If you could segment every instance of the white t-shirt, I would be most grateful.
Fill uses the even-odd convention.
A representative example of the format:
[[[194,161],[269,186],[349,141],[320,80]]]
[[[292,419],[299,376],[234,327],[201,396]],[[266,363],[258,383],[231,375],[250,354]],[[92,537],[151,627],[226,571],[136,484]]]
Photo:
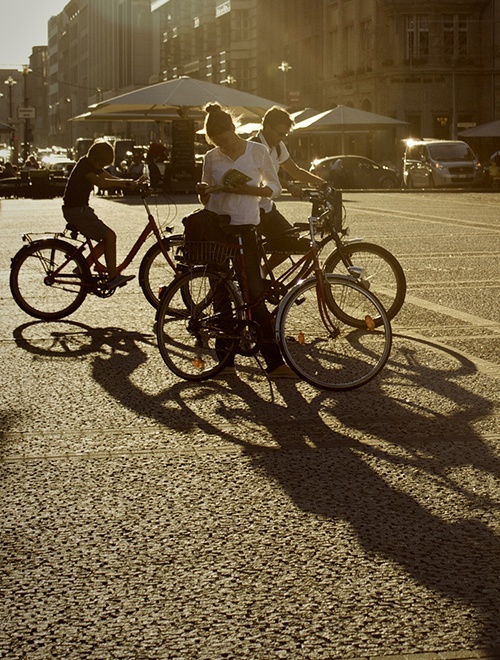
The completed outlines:
[[[234,161],[216,147],[205,154],[203,163],[202,180],[210,185],[221,185],[225,174],[232,169],[238,170],[250,177],[249,185],[263,185],[271,188],[273,199],[281,194],[281,185],[267,148],[259,143],[248,141],[244,153]],[[260,221],[259,208],[259,202],[261,198],[255,196],[221,192],[223,193],[211,193],[205,208],[219,214],[229,214],[231,218],[231,225],[253,224],[258,225]]]
[[[268,150],[277,174],[278,174],[281,164],[289,159],[290,155],[286,146],[282,140],[279,144],[280,151],[279,155],[277,147],[270,147],[265,139],[265,138],[261,130],[257,136],[260,141]],[[272,209],[273,205],[272,199],[268,198],[261,198],[260,206],[265,212],[269,212]]]

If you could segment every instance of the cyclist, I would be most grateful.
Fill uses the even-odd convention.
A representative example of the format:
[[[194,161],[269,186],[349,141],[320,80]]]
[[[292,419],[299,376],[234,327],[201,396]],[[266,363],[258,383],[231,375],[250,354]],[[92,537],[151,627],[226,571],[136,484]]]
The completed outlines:
[[[231,219],[229,227],[229,232],[241,235],[243,241],[245,272],[237,274],[241,284],[246,286],[250,301],[258,299],[263,294],[263,284],[260,272],[260,262],[258,246],[255,232],[260,220],[259,211],[259,197],[269,198],[278,196],[282,190],[278,177],[267,150],[264,146],[241,138],[236,134],[234,121],[230,113],[222,109],[218,103],[206,105],[205,129],[208,140],[215,147],[205,154],[203,164],[202,181],[197,188],[201,201],[207,209],[220,215],[229,215]],[[252,313],[262,332],[263,338],[261,351],[267,366],[266,372],[270,378],[296,378],[294,372],[284,363],[279,348],[275,342],[270,314],[263,301],[252,307]],[[230,170],[236,170],[247,177],[247,183],[226,184],[224,180]],[[226,367],[226,373],[234,371],[234,367]]]
[[[136,188],[139,182],[114,176],[104,169],[114,162],[114,148],[104,140],[93,144],[86,155],[81,158],[73,169],[68,180],[63,197],[63,214],[68,224],[72,225],[85,237],[100,241],[96,249],[96,259],[104,253],[108,274],[108,280],[105,287],[110,290],[123,285],[135,277],[134,275],[125,275],[118,273],[116,265],[116,233],[99,218],[89,204],[89,199],[94,186],[101,188]]]
[[[323,179],[298,166],[291,157],[283,141],[287,136],[293,125],[293,120],[285,109],[275,106],[268,110],[264,116],[261,130],[253,140],[258,141],[266,146],[270,154],[274,166],[277,173],[282,169],[291,177],[292,182],[285,187],[293,196],[302,197],[303,190],[292,181],[300,181],[317,187],[327,182]],[[267,198],[262,198],[260,204],[261,221],[259,225],[259,232],[269,241],[294,228],[279,211],[273,201]],[[283,251],[290,253],[295,251],[304,252],[309,248],[309,239],[293,238],[289,234],[289,238],[276,241],[276,248],[280,250],[280,242]],[[286,258],[286,254],[273,254],[269,260],[271,270]]]

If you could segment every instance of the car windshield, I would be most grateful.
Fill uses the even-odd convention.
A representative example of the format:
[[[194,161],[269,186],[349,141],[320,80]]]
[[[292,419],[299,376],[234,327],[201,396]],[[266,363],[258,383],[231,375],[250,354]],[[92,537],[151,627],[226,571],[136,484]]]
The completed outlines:
[[[466,144],[455,143],[451,144],[429,145],[429,152],[433,160],[446,162],[453,161],[471,161],[475,160],[474,154]]]

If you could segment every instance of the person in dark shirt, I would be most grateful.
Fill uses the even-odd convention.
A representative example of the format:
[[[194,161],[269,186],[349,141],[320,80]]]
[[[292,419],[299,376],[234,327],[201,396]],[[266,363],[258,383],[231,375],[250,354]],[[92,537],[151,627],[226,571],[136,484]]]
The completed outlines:
[[[86,155],[81,158],[73,169],[68,180],[63,197],[63,215],[67,222],[78,230],[83,236],[99,241],[97,248],[97,257],[104,253],[108,274],[108,280],[105,286],[110,290],[125,284],[135,276],[127,275],[118,273],[116,263],[116,233],[99,218],[89,204],[89,199],[95,185],[99,188],[136,188],[140,181],[134,181],[114,176],[104,169],[114,161],[114,149],[109,143],[102,141],[93,144]]]

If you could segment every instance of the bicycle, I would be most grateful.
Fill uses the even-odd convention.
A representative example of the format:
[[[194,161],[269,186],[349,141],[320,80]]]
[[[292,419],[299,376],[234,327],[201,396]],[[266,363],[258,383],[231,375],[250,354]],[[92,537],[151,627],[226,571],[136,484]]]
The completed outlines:
[[[99,260],[96,250],[97,243],[91,239],[80,238],[75,228],[67,224],[64,231],[41,239],[35,239],[28,233],[23,236],[24,245],[12,259],[10,275],[10,288],[14,299],[21,309],[36,318],[47,320],[61,319],[76,311],[82,304],[89,293],[107,299],[115,292],[106,288],[107,274],[106,268]],[[151,192],[149,188],[141,188],[142,201],[147,214],[147,223],[122,263],[118,267],[118,272],[124,270],[132,261],[149,236],[153,235],[156,241],[142,259],[139,274],[139,282],[144,294],[149,301],[159,302],[157,291],[164,282],[160,283],[154,280],[155,275],[151,267],[151,253],[154,252],[156,260],[161,255],[162,263],[162,277],[165,278],[165,263],[174,274],[177,266],[171,255],[172,245],[164,232],[172,232],[172,228],[166,227],[163,231],[150,209],[146,197]]]
[[[325,273],[319,262],[320,247],[315,238],[315,219],[312,215],[308,220],[311,243],[310,248],[295,267],[298,271],[306,261],[311,261],[313,275],[291,287],[279,300],[273,313],[275,320],[275,338],[287,363],[299,377],[316,387],[329,390],[351,390],[372,380],[381,370],[389,357],[392,341],[392,332],[389,319],[380,301],[352,276]],[[234,359],[235,354],[254,356],[259,350],[262,340],[259,326],[252,319],[252,310],[262,299],[250,301],[243,285],[241,293],[235,282],[235,263],[243,264],[244,256],[240,237],[237,245],[220,243],[184,244],[182,251],[185,269],[162,292],[155,325],[159,349],[165,363],[174,374],[188,381],[202,381],[217,375]]]
[[[329,244],[334,243],[335,247],[324,259],[323,269],[328,273],[349,274],[357,278],[359,283],[376,295],[383,304],[390,321],[394,318],[400,310],[404,302],[406,294],[406,279],[403,269],[395,256],[383,247],[360,239],[348,239],[349,228],[345,226],[346,213],[342,201],[342,194],[328,185],[317,191],[309,191],[309,199],[313,205],[312,212],[320,252],[324,252]],[[284,295],[291,286],[312,273],[313,267],[312,260],[303,260],[300,269],[296,269],[295,251],[297,243],[292,239],[287,246],[288,234],[309,230],[309,223],[294,223],[294,229],[263,243],[262,262],[267,265],[268,260],[266,255],[278,251],[283,252],[289,258],[291,265],[281,264],[278,276],[268,269],[268,287],[270,300],[275,302],[277,297]],[[158,307],[160,286],[165,282],[164,261],[160,246],[155,244],[151,248],[141,264],[142,280],[158,283],[158,287],[151,290],[148,300],[154,307]],[[169,247],[176,251],[183,246],[183,235],[175,234],[166,239]]]
[[[349,228],[345,226],[346,213],[343,205],[341,192],[327,185],[317,191],[309,191],[309,198],[313,205],[312,212],[314,219],[315,234],[320,254],[332,241],[336,247],[324,259],[323,270],[328,273],[348,274],[356,278],[358,283],[374,293],[382,303],[389,319],[393,319],[401,309],[406,295],[406,278],[402,267],[396,257],[384,247],[359,239],[348,240]],[[267,254],[280,251],[288,255],[291,263],[287,269],[282,263],[280,272],[277,276],[268,268],[268,285],[271,297],[276,294],[284,295],[290,286],[307,277],[312,273],[314,267],[312,258],[300,259],[300,269],[294,260],[293,239],[287,249],[286,236],[302,230],[309,231],[309,223],[294,223],[294,228],[283,235],[263,242],[263,261],[267,264]]]

